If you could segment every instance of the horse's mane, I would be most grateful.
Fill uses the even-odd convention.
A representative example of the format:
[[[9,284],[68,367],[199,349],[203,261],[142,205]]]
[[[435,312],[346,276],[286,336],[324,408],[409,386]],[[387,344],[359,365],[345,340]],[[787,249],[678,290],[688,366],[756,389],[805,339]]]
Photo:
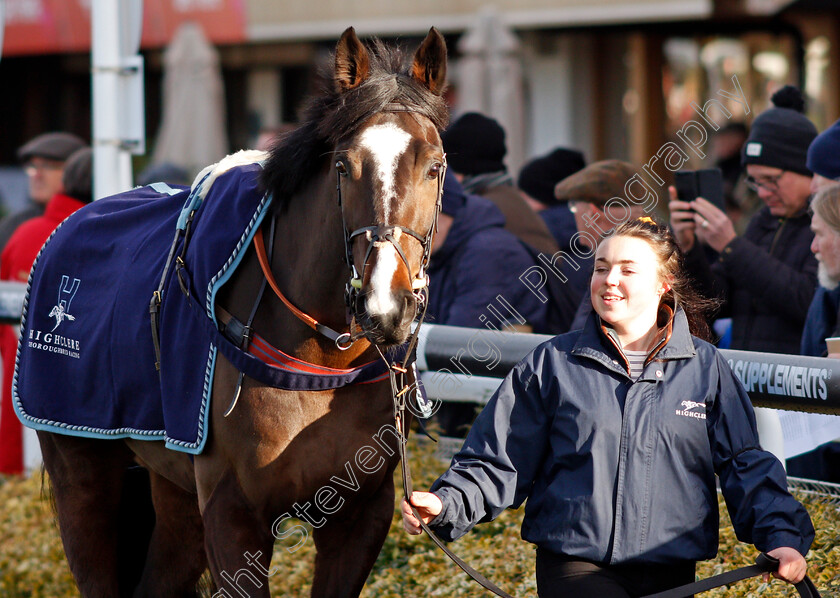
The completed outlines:
[[[308,180],[317,174],[323,160],[340,140],[355,133],[367,119],[380,112],[390,103],[398,103],[427,118],[440,130],[446,127],[448,120],[448,110],[442,97],[431,92],[411,76],[408,56],[403,48],[387,46],[376,38],[368,46],[370,53],[370,74],[358,87],[342,93],[338,91],[330,69],[324,67],[318,79],[321,90],[308,100],[301,124],[272,147],[262,175],[263,187],[274,194],[273,207],[283,206]]]

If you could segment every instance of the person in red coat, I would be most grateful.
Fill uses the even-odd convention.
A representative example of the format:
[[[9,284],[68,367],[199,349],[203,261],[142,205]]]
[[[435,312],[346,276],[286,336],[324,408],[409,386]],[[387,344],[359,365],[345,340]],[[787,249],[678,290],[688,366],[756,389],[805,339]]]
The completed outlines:
[[[49,201],[43,215],[29,220],[20,225],[11,237],[0,255],[0,280],[27,282],[30,270],[42,246],[59,224],[71,214],[92,200],[92,150],[86,147],[76,151],[68,158],[63,171],[63,192],[56,193]],[[0,327],[0,352],[3,364],[2,399],[0,406],[0,474],[22,474],[24,469],[23,454],[23,429],[14,412],[11,391],[17,346],[17,327],[4,325]]]

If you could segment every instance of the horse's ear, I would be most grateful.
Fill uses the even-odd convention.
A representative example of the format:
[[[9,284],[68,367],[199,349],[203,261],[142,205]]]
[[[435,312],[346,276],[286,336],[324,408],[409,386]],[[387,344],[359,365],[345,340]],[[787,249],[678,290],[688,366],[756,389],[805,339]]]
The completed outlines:
[[[441,95],[446,83],[447,57],[447,50],[444,38],[436,28],[432,27],[424,40],[415,53],[411,73],[414,78],[436,95]]]
[[[370,68],[369,55],[366,49],[357,36],[353,27],[349,27],[343,33],[337,45],[335,53],[335,61],[334,80],[339,92],[344,92],[353,89],[361,84],[368,76]]]

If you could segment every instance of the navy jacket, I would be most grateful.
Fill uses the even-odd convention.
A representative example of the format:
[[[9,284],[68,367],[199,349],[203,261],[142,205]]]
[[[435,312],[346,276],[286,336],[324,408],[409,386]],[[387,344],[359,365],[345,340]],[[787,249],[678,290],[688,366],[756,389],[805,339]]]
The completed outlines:
[[[764,551],[787,545],[806,554],[815,534],[807,512],[786,490],[786,475],[777,458],[759,448],[753,410],[745,390],[715,347],[690,335],[684,313],[678,309],[671,330],[663,328],[661,347],[636,381],[630,379],[623,354],[605,334],[595,313],[581,330],[564,334],[540,345],[511,371],[476,421],[450,468],[431,486],[445,506],[431,524],[445,539],[456,539],[478,522],[491,520],[509,506],[517,507],[527,498],[521,537],[548,550],[601,563],[666,563],[709,559],[717,553],[719,524],[715,480],[717,474],[738,537]]]
[[[535,264],[535,260],[518,238],[504,228],[505,221],[501,212],[492,202],[479,196],[463,194],[459,199],[463,204],[454,216],[454,221],[443,244],[431,257],[429,268],[430,281],[427,320],[433,323],[470,327],[482,327],[482,315],[498,326],[502,326],[487,308],[491,303],[504,318],[510,316],[510,324],[517,324],[516,319],[505,306],[496,299],[499,294],[536,330],[542,330],[548,308],[518,277]]]
[[[815,293],[808,312],[804,329],[802,334],[800,351],[802,355],[822,357],[827,356],[827,346],[825,341],[827,337],[836,336],[838,325],[838,311],[840,311],[840,285],[831,291],[819,285]]]
[[[726,247],[710,269],[701,247],[697,245],[687,254],[686,265],[706,294],[716,295],[725,299],[726,303],[720,317],[732,317],[732,349],[792,354],[799,354],[801,337],[807,313],[817,285],[817,262],[810,250],[813,234],[810,229],[810,217],[806,210],[791,218],[774,217],[766,206],[753,216],[743,236],[737,237]]]
[[[573,214],[568,207],[568,201],[557,205],[550,206],[538,213],[546,224],[549,230],[552,234],[561,250],[567,251],[571,245],[571,240],[577,231],[576,221]]]

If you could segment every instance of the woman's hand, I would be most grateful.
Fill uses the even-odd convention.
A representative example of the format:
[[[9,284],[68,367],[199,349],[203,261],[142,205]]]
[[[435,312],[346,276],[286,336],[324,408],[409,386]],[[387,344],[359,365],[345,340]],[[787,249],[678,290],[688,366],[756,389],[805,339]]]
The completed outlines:
[[[807,563],[804,557],[796,549],[789,547],[779,547],[767,553],[768,555],[778,559],[780,563],[777,572],[773,573],[773,576],[793,584],[800,582],[805,577],[807,569]],[[764,582],[769,581],[769,574],[764,574]]]
[[[439,498],[433,493],[416,491],[411,494],[410,499],[411,503],[415,508],[418,514],[426,525],[442,511],[443,505]],[[407,502],[403,499],[402,504],[402,514],[404,527],[409,534],[416,535],[421,533],[422,529],[419,522],[412,512]]]

